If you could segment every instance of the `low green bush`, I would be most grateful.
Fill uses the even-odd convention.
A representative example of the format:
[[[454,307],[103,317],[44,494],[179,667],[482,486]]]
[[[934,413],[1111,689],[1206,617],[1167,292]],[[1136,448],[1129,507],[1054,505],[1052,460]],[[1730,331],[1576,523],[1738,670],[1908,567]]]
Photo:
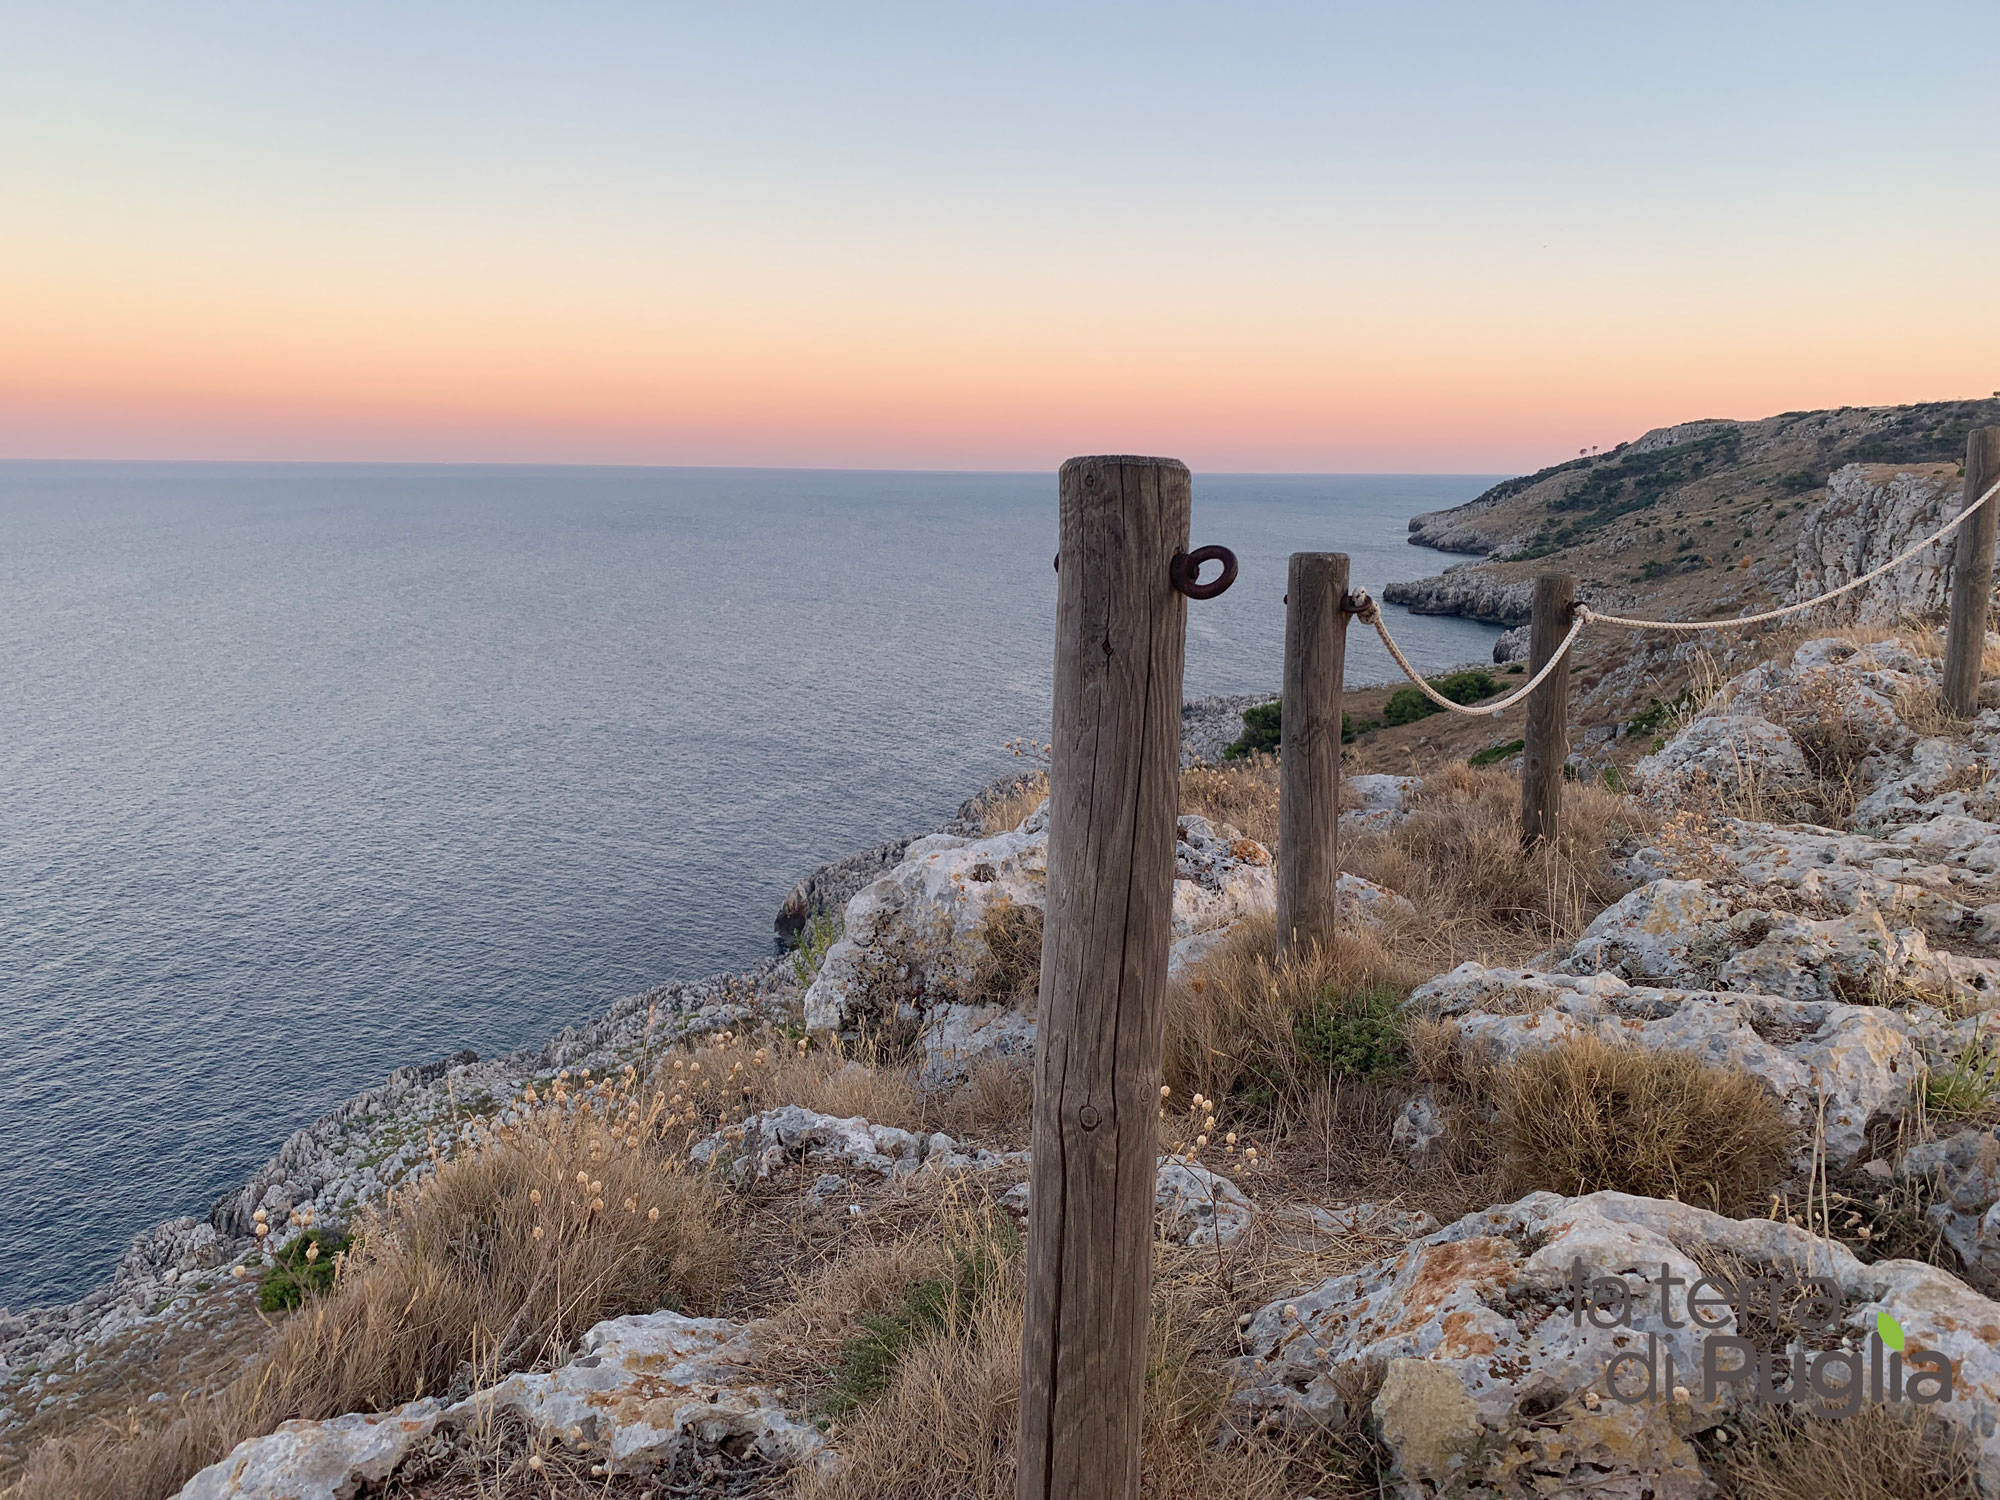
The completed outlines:
[[[809,986],[817,975],[828,951],[842,934],[842,922],[834,914],[821,911],[815,913],[798,935],[793,960],[794,976],[801,986]]]
[[[1330,1077],[1353,1076],[1375,1078],[1401,1073],[1409,1058],[1403,1030],[1402,996],[1392,987],[1380,986],[1352,991],[1329,988],[1320,992],[1310,1007],[1299,1012],[1294,1023],[1294,1045],[1310,1070]]]
[[[276,1312],[298,1307],[310,1296],[322,1294],[333,1286],[336,1276],[335,1257],[349,1250],[349,1238],[316,1229],[309,1229],[275,1253],[276,1266],[266,1274],[259,1288],[258,1305],[264,1312]]]
[[[1230,761],[1241,759],[1258,752],[1275,753],[1281,746],[1281,702],[1275,701],[1250,707],[1243,712],[1244,734],[1224,749],[1224,759]]]
[[[1492,673],[1484,669],[1472,669],[1430,679],[1430,687],[1456,704],[1470,705],[1497,692],[1498,684]],[[1399,687],[1388,699],[1383,711],[1383,723],[1392,726],[1412,723],[1442,710],[1414,686]]]
[[[1491,746],[1476,752],[1468,758],[1471,766],[1481,768],[1496,764],[1524,751],[1526,742],[1522,739],[1515,739],[1504,743]]]

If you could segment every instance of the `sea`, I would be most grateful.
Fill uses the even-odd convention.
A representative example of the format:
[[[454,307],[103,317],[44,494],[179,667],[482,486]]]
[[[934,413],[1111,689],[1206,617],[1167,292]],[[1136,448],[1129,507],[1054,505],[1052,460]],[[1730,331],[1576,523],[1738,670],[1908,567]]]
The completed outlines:
[[[658,982],[730,969],[773,952],[772,916],[792,882],[820,861],[935,825],[1014,760],[1009,741],[1048,737],[1057,499],[1054,474],[628,468],[0,462],[0,1309],[71,1301],[105,1276],[136,1232],[208,1205],[265,1161],[292,1131],[399,1066],[470,1048],[485,1056],[527,1045]],[[1280,681],[1285,560],[1291,550],[1347,550],[1357,587],[1428,574],[1454,559],[1406,545],[1409,516],[1469,499],[1499,476],[1202,476],[1195,481],[1193,542],[1233,547],[1242,575],[1227,595],[1189,605],[1186,694],[1267,692]],[[1390,609],[1393,630],[1426,669],[1488,658],[1494,630]],[[1349,682],[1385,681],[1394,670],[1370,632],[1350,635]]]

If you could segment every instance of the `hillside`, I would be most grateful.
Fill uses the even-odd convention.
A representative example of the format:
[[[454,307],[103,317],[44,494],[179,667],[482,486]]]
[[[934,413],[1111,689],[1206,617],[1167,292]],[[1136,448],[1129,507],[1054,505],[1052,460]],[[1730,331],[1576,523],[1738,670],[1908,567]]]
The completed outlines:
[[[1665,619],[1723,619],[1810,596],[1877,566],[1954,512],[1961,500],[1963,452],[1969,430],[2000,423],[2000,398],[1903,406],[1788,413],[1758,421],[1703,420],[1655,429],[1628,443],[1502,482],[1466,504],[1412,519],[1412,544],[1483,556],[1430,577],[1388,585],[1382,596],[1420,613],[1452,614],[1514,627],[1526,623],[1532,578],[1555,569],[1577,575],[1580,597],[1601,610]],[[1721,675],[1803,637],[1798,631],[1715,632],[1691,639],[1598,630],[1580,640],[1574,659],[1572,721],[1576,750],[1591,770],[1628,765],[1653,746],[1657,703],[1673,702],[1694,679]],[[1362,735],[1352,747],[1355,764],[1365,770],[1414,770],[1505,743],[1519,734],[1518,714],[1495,721],[1430,720]],[[1789,626],[1888,625],[1933,616],[1942,608],[1949,543],[1834,608]],[[1357,720],[1375,718],[1388,690],[1350,695]],[[1525,639],[1509,637],[1501,647],[1525,655]]]

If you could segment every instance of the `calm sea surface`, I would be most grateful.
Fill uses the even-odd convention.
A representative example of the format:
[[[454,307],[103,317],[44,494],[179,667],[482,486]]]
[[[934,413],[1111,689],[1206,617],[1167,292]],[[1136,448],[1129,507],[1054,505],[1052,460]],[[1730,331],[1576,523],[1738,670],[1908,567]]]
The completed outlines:
[[[402,1064],[470,1047],[485,1055],[522,1046],[654,982],[732,967],[772,951],[771,916],[791,882],[818,861],[932,824],[1010,761],[1002,742],[1047,728],[1056,517],[1054,476],[776,471],[0,463],[0,1308],[71,1299],[107,1272],[133,1233],[208,1203],[263,1162],[293,1129]],[[1230,595],[1189,607],[1188,694],[1265,691],[1279,679],[1285,553],[1297,549],[1349,550],[1360,586],[1435,572],[1447,559],[1405,544],[1407,516],[1472,497],[1489,481],[1474,476],[1197,477],[1193,542],[1232,545],[1244,569]],[[1429,667],[1485,657],[1493,630],[1393,611],[1398,634]],[[1371,633],[1353,634],[1349,681],[1380,680],[1392,670]]]

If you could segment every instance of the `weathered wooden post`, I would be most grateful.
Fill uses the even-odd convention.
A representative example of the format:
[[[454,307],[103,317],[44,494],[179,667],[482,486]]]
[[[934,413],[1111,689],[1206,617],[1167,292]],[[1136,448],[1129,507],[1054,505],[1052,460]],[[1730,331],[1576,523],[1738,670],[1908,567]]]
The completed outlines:
[[[1941,697],[1946,711],[1963,719],[1977,715],[1981,665],[1993,583],[1996,530],[2000,528],[2000,497],[1972,516],[1956,533],[1956,550],[1950,585],[1950,611]],[[1963,504],[1971,504],[2000,478],[2000,427],[1986,427],[1969,433],[1965,463]]]
[[[1329,942],[1337,931],[1338,815],[1349,558],[1346,554],[1298,552],[1289,558],[1281,730],[1281,786],[1277,864],[1277,956],[1281,958],[1293,947]]]
[[[1569,664],[1567,657],[1528,697],[1522,777],[1522,839],[1529,845],[1556,838],[1558,832],[1563,772],[1569,749],[1567,723]],[[1560,647],[1571,626],[1576,582],[1573,574],[1553,573],[1536,576],[1532,602],[1530,675],[1540,672]]]
[[[1179,461],[1095,456],[1069,460],[1060,473],[1060,530],[1047,899],[1039,1003],[1018,1462],[1019,1500],[1135,1500],[1139,1493],[1141,1413],[1145,1382],[1164,994],[1171,930],[1186,605],[1172,578],[1173,559],[1187,548],[1191,475]]]

